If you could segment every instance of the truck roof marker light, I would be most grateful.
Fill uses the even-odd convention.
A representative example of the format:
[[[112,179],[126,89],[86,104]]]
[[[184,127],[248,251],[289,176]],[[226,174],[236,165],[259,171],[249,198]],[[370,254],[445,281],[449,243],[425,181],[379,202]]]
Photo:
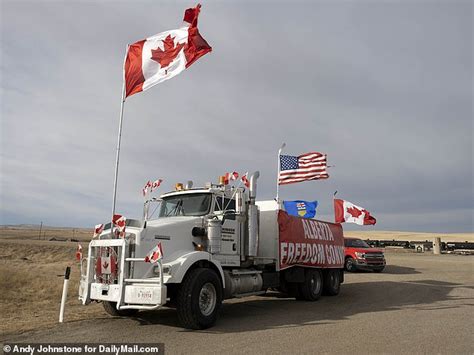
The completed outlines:
[[[175,190],[178,191],[182,191],[183,189],[183,184],[181,183],[176,183],[175,186]]]

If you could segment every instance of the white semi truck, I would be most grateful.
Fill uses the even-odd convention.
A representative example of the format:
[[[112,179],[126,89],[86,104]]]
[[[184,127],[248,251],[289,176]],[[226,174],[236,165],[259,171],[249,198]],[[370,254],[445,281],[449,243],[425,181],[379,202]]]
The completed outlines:
[[[182,326],[192,329],[203,329],[212,326],[216,321],[221,304],[224,299],[262,294],[269,289],[278,290],[298,299],[315,301],[323,294],[337,295],[343,282],[344,244],[341,225],[288,215],[276,200],[256,202],[258,171],[250,176],[250,188],[207,183],[204,188],[192,188],[191,182],[185,186],[177,184],[177,189],[145,203],[143,220],[127,220],[125,237],[115,237],[110,224],[105,226],[104,231],[89,243],[87,258],[84,260],[79,289],[79,298],[85,306],[92,301],[102,302],[106,311],[113,316],[131,316],[140,310],[154,310],[164,306],[176,307],[178,319]],[[146,256],[159,242],[164,256],[156,263],[148,263]],[[157,219],[148,219],[149,211],[158,207]]]

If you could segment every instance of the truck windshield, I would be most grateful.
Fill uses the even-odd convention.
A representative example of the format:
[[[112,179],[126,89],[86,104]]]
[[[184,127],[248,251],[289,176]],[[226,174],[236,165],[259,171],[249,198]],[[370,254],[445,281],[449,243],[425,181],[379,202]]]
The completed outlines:
[[[358,239],[345,239],[345,241],[344,242],[346,247],[363,248],[370,248],[370,247],[365,241]]]
[[[159,218],[165,217],[178,216],[200,216],[208,214],[210,209],[211,198],[211,194],[206,193],[200,194],[195,193],[193,194],[185,194],[166,197],[163,198],[160,207]]]

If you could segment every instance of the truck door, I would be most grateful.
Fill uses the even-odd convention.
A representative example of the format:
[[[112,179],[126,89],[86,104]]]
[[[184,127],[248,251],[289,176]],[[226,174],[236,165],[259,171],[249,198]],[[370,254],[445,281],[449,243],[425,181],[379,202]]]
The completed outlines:
[[[237,222],[235,212],[235,200],[233,200],[216,196],[215,199],[215,206],[214,211],[218,214],[223,214],[224,222],[222,226],[222,235],[221,254],[228,255],[235,255],[239,253],[240,249],[240,224]]]

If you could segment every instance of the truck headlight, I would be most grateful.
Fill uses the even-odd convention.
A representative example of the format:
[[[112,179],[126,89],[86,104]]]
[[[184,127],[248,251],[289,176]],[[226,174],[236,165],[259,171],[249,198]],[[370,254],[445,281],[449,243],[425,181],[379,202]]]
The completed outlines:
[[[356,257],[359,258],[363,259],[365,258],[365,254],[360,252],[355,252]]]

